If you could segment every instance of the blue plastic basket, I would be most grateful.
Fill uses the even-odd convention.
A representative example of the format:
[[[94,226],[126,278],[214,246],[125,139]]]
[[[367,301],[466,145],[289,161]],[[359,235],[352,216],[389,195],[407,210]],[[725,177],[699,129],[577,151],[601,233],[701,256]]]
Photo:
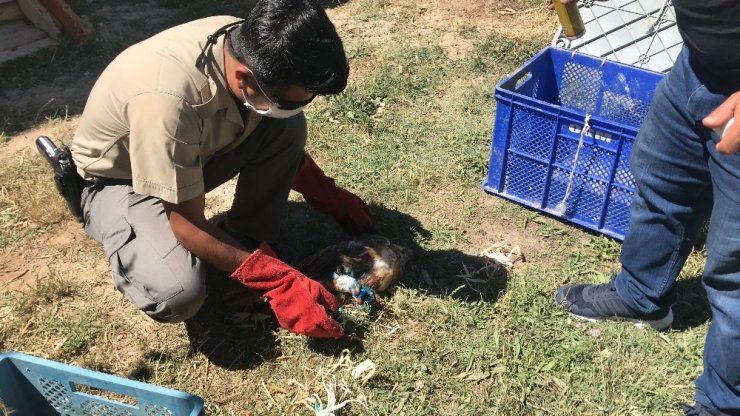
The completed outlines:
[[[202,398],[194,395],[153,385],[80,368],[15,352],[0,354],[0,405],[0,416],[6,416],[3,407],[13,416],[78,415],[107,416],[195,416],[204,414]]]
[[[629,156],[639,127],[646,115],[655,89],[663,74],[596,58],[555,47],[548,47],[537,54],[514,73],[503,80],[494,90],[497,106],[488,176],[482,187],[487,191],[612,237],[623,240],[629,225],[629,210],[635,186],[629,167]],[[588,131],[582,136],[587,113],[591,116]],[[562,209],[569,181],[571,190]]]

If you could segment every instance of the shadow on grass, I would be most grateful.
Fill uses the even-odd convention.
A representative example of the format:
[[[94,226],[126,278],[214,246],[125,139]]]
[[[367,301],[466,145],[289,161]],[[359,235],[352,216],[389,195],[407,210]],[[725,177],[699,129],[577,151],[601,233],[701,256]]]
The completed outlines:
[[[683,279],[677,282],[677,301],[673,304],[674,320],[672,327],[675,330],[681,331],[700,326],[704,324],[711,319],[711,311],[705,290],[702,285],[701,276],[697,276],[687,279]]]
[[[148,351],[141,357],[132,370],[128,373],[127,378],[135,379],[139,381],[148,382],[155,377],[155,371],[153,368],[153,363],[163,364],[176,361],[176,358],[169,354],[157,351]]]
[[[197,315],[185,322],[185,326],[190,343],[190,354],[203,353],[213,365],[229,370],[239,370],[253,368],[279,356],[274,331],[278,326],[268,305],[224,273],[209,268],[206,282],[208,297]]]
[[[453,297],[458,300],[495,302],[506,286],[507,277],[506,268],[499,267],[489,259],[464,253],[456,249],[444,250],[432,250],[424,248],[424,244],[432,239],[432,233],[424,228],[418,220],[402,212],[378,205],[372,205],[371,209],[376,227],[381,234],[387,237],[394,243],[404,246],[413,252],[401,279],[396,285],[420,290],[429,295],[441,297]],[[306,204],[302,203],[290,202],[281,232],[285,241],[291,241],[300,244],[299,253],[301,257],[309,255],[325,247],[350,238],[328,217],[315,211]]]
[[[450,297],[463,301],[478,302],[495,302],[506,287],[507,276],[505,268],[496,266],[491,260],[466,254],[458,250],[431,250],[424,248],[424,243],[433,239],[432,233],[424,228],[418,220],[402,212],[374,204],[371,208],[377,230],[393,242],[412,250],[412,255],[400,280],[381,296],[386,298],[391,297],[398,286],[414,289],[431,296]],[[281,231],[282,238],[295,244],[302,258],[330,245],[350,238],[328,217],[315,211],[304,203],[290,202]],[[364,323],[349,320],[345,326],[346,336],[339,340],[312,340],[309,345],[314,351],[329,355],[338,355],[345,347],[355,353],[363,350],[362,342],[367,328]],[[381,309],[371,312],[368,321],[374,320],[375,314],[382,313]]]
[[[432,232],[424,228],[418,220],[403,212],[376,205],[372,207],[377,229],[394,242],[412,250],[413,255],[399,284],[408,288],[418,289],[428,295],[439,297],[450,297],[463,301],[475,302],[479,301],[492,302],[497,301],[501,293],[505,290],[508,277],[505,267],[487,258],[468,254],[456,249],[434,250],[423,246],[433,238]]]
[[[185,323],[192,351],[202,353],[215,365],[230,370],[251,368],[280,355],[274,333],[277,323],[267,304],[261,301],[240,285],[221,272],[210,269],[207,280],[208,296],[206,302],[197,315]],[[418,220],[402,212],[376,205],[371,207],[378,231],[394,242],[412,250],[413,255],[401,279],[396,285],[417,290],[431,296],[450,297],[463,301],[476,302],[480,301],[495,302],[506,286],[507,275],[504,267],[495,267],[490,260],[453,250],[428,250],[423,247],[425,241],[431,240],[433,234],[422,227]],[[328,246],[350,238],[328,217],[315,211],[305,203],[289,202],[281,228],[281,240],[290,243],[302,258]],[[358,354],[364,350],[364,341],[368,326],[384,309],[372,310],[363,320],[344,319],[345,336],[338,340],[328,339],[311,339],[308,347],[320,354],[338,356],[344,348]],[[386,298],[392,296],[395,289],[393,287],[381,295]]]
[[[364,343],[365,335],[368,329],[366,323],[348,319],[345,320],[337,319],[342,323],[345,333],[343,337],[339,339],[333,339],[311,338],[308,342],[308,348],[315,352],[328,356],[340,356],[341,352],[346,349],[356,355],[365,351]],[[375,312],[369,316],[373,320],[376,316]]]

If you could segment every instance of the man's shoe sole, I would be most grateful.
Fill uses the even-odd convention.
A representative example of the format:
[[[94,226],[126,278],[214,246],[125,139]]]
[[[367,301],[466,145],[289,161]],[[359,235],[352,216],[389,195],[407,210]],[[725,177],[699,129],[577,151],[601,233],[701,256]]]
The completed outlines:
[[[606,319],[610,320],[632,322],[637,328],[643,328],[646,323],[655,330],[658,331],[663,331],[671,326],[673,319],[673,315],[672,308],[669,308],[669,310],[665,317],[657,320],[648,320],[636,318],[628,318],[616,316],[612,317],[606,317],[600,318],[588,317],[569,312],[574,317],[580,320],[591,322],[598,322]]]

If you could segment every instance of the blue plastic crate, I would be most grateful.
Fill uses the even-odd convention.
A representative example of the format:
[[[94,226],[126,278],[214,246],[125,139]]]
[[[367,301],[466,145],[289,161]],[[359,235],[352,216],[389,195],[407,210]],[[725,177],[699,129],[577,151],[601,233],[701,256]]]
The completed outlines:
[[[487,191],[612,237],[622,240],[628,230],[630,205],[634,192],[634,182],[629,166],[629,157],[638,130],[647,113],[655,89],[663,74],[633,67],[554,47],[547,47],[494,88],[497,105],[488,177],[482,186]],[[562,202],[570,182],[572,186],[563,210]],[[587,132],[582,135],[587,115],[591,115]]]
[[[204,414],[202,399],[195,395],[68,365],[19,353],[11,352],[0,355],[0,416],[6,416],[3,407],[13,416],[78,415],[105,416],[195,416]]]

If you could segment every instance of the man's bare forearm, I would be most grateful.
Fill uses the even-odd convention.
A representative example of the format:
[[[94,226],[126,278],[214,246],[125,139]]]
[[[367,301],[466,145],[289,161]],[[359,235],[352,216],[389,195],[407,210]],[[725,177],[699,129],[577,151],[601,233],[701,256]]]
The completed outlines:
[[[174,234],[183,247],[202,260],[207,262],[217,268],[231,274],[238,268],[251,253],[234,239],[218,227],[206,220],[203,214],[204,205],[204,196],[202,195],[193,200],[178,204],[163,202]]]
[[[238,268],[251,253],[218,227],[210,223],[206,223],[205,229],[194,226],[193,234],[185,238],[180,241],[183,246],[199,258],[219,269],[229,273],[230,274]]]

